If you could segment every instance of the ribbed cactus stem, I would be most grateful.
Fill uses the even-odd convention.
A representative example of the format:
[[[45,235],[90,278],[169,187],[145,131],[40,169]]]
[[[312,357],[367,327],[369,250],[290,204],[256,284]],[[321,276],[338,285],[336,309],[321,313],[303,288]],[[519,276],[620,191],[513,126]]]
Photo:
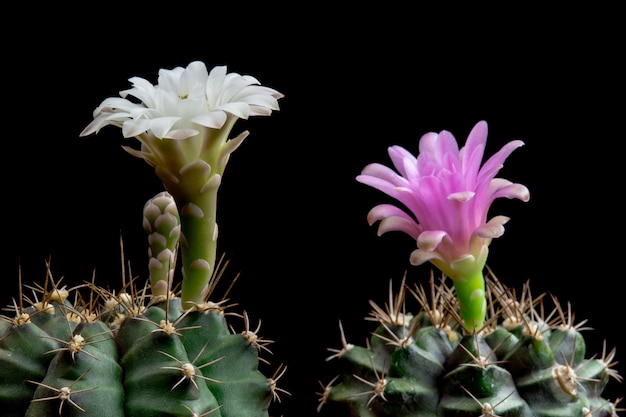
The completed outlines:
[[[24,296],[21,303],[15,303],[12,316],[0,315],[0,416],[5,417],[229,417],[268,417],[268,409],[280,392],[286,392],[276,386],[276,378],[266,376],[259,369],[260,362],[270,363],[260,356],[261,351],[271,352],[266,346],[271,342],[258,335],[259,327],[251,329],[247,313],[226,312],[222,302],[206,302],[183,311],[180,298],[172,291],[165,297],[150,297],[130,283],[118,294],[92,284],[69,290],[33,286],[35,301]],[[238,333],[230,316],[243,318],[244,329]]]
[[[483,326],[486,314],[485,281],[482,272],[466,277],[460,277],[453,280],[454,286],[459,302],[459,312],[464,322],[464,327],[469,333],[479,329]]]
[[[148,235],[149,247],[149,270],[152,296],[167,296],[171,288],[176,265],[176,256],[180,233],[180,219],[174,199],[168,192],[161,192],[146,202],[143,213],[143,227]]]
[[[325,409],[328,416],[379,417],[617,417],[619,399],[611,401],[603,397],[603,391],[611,378],[621,381],[622,377],[613,369],[615,349],[587,357],[585,339],[581,333],[583,328],[573,323],[573,314],[566,314],[555,298],[552,312],[547,312],[542,295],[534,297],[526,285],[520,297],[513,290],[505,287],[492,275],[486,275],[484,283],[490,307],[480,330],[470,333],[460,324],[459,302],[452,288],[443,281],[437,285],[431,280],[430,297],[422,286],[411,290],[421,308],[414,315],[407,312],[404,279],[400,290],[383,309],[374,303],[371,315],[379,324],[364,347],[348,343],[341,327],[342,349],[328,349],[334,353],[329,359],[338,359],[337,374],[323,389],[318,410]]]

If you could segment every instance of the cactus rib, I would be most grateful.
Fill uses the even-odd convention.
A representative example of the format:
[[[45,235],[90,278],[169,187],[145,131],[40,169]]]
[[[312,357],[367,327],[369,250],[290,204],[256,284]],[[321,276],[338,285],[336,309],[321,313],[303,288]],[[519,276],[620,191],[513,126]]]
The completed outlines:
[[[372,310],[366,319],[377,322],[377,327],[365,347],[348,344],[340,321],[341,349],[328,348],[332,354],[327,360],[338,361],[338,374],[319,393],[318,412],[329,411],[331,415],[346,415],[359,417],[616,417],[620,400],[610,401],[601,396],[610,379],[621,381],[621,377],[614,368],[615,349],[608,351],[605,344],[601,357],[587,358],[583,322],[575,324],[570,305],[566,311],[552,295],[553,309],[546,315],[546,294],[534,297],[527,282],[519,297],[489,272],[486,279],[488,313],[481,329],[468,329],[459,311],[459,304],[453,288],[448,287],[443,278],[436,284],[431,274],[429,292],[421,286],[409,287],[404,279],[395,295],[390,281],[389,301],[382,307],[371,301]],[[411,315],[407,297],[408,292],[417,300],[418,313]]]
[[[239,313],[228,311],[233,307],[226,298],[216,302],[208,301],[183,310],[179,294],[155,295],[134,285],[136,279],[125,282],[117,293],[86,282],[69,290],[50,279],[42,286],[32,286],[34,297],[28,298],[20,293],[20,300],[10,308],[12,315],[2,315],[2,334],[0,338],[0,403],[6,417],[65,417],[69,416],[98,417],[188,417],[192,416],[231,417],[267,417],[271,403],[280,399],[278,393],[289,393],[276,385],[282,373],[267,377],[260,368],[270,364],[261,354],[271,352],[267,346],[273,342],[259,335],[260,324],[254,328],[247,312]],[[236,331],[233,321],[236,317],[243,321],[243,330]],[[222,265],[214,280],[219,279],[226,265]],[[210,289],[215,289],[215,282],[211,282]]]

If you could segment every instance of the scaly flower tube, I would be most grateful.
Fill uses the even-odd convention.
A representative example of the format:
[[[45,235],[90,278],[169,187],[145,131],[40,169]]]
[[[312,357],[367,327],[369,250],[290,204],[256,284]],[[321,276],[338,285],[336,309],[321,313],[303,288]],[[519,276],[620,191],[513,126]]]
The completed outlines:
[[[370,210],[367,218],[370,226],[379,221],[378,236],[390,231],[402,231],[416,240],[417,248],[411,253],[410,262],[415,266],[429,261],[453,281],[460,304],[460,311],[465,327],[469,331],[480,329],[484,323],[486,312],[485,288],[483,271],[487,258],[491,241],[503,234],[508,217],[499,215],[487,220],[488,210],[497,197],[514,198],[527,202],[531,196],[526,186],[495,177],[512,151],[524,144],[521,140],[510,141],[481,166],[487,138],[488,127],[486,121],[480,121],[472,128],[465,145],[461,150],[453,135],[445,130],[438,133],[431,132],[422,136],[419,142],[419,155],[415,156],[401,146],[391,146],[387,151],[397,172],[386,166],[376,163],[368,164],[356,178],[360,182],[375,188],[398,200],[408,211],[391,204],[380,204]]]
[[[80,136],[90,135],[109,125],[120,127],[124,138],[137,138],[141,144],[140,149],[123,146],[129,153],[144,160],[153,167],[167,190],[173,197],[180,212],[183,279],[181,294],[183,305],[187,308],[204,301],[209,282],[215,268],[218,230],[216,221],[217,193],[229,157],[249,134],[245,131],[233,138],[228,138],[236,121],[254,116],[268,116],[279,109],[278,100],[284,95],[273,89],[263,86],[252,76],[228,73],[225,66],[214,67],[209,73],[204,63],[195,60],[185,68],[177,67],[171,70],[160,69],[157,86],[140,77],[129,78],[133,88],[119,92],[120,97],[107,98],[93,111],[94,120],[81,132]]]

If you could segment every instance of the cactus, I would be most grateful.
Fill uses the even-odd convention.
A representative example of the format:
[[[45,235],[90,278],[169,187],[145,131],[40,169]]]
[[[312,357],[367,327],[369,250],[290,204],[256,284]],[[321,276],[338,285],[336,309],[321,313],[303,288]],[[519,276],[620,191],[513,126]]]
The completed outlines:
[[[364,347],[348,343],[340,322],[341,346],[328,359],[337,361],[337,376],[322,386],[318,411],[329,407],[333,416],[376,417],[617,417],[619,399],[612,402],[601,396],[610,379],[623,380],[614,367],[615,349],[591,356],[587,355],[582,323],[574,323],[571,308],[563,309],[554,295],[552,311],[544,303],[545,294],[534,298],[527,283],[520,297],[497,280],[490,270],[485,274],[488,248],[493,239],[502,236],[508,217],[496,216],[487,221],[487,213],[494,199],[503,197],[529,201],[529,192],[526,187],[495,176],[510,153],[524,143],[518,140],[511,141],[481,166],[487,135],[487,123],[481,120],[472,130],[464,147],[460,148],[450,132],[428,133],[421,137],[418,157],[399,146],[389,147],[389,154],[397,171],[376,163],[366,166],[356,180],[378,189],[402,203],[404,208],[389,204],[376,205],[367,215],[370,224],[380,221],[378,232],[401,231],[414,238],[417,246],[409,259],[414,266],[429,262],[442,272],[441,282],[435,283],[432,274],[429,291],[422,286],[408,287],[404,278],[396,295],[390,287],[389,303],[382,308],[372,301],[373,310],[368,318],[379,323]],[[407,289],[418,302],[417,308],[407,305]]]
[[[180,296],[173,292],[166,294],[149,293],[148,288],[162,288],[156,283],[174,275],[169,263],[174,261],[180,228],[173,198],[163,191],[145,204],[144,221],[150,244],[150,276],[152,285],[137,289],[132,279],[124,284],[120,292],[105,290],[91,282],[69,289],[55,282],[50,272],[44,286],[25,287],[33,290],[32,298],[22,295],[13,307],[13,316],[3,316],[3,335],[0,340],[0,401],[5,416],[206,416],[266,416],[272,400],[277,399],[281,389],[276,386],[279,376],[267,377],[259,370],[260,362],[270,365],[261,355],[273,341],[263,339],[253,327],[247,313],[235,313],[225,297],[215,303],[208,300],[183,310]],[[225,264],[209,283],[208,296],[212,294],[226,268]],[[243,326],[234,324],[234,319],[243,322]]]
[[[395,296],[390,284],[389,302],[382,307],[370,300],[372,310],[368,319],[378,323],[365,347],[349,344],[340,325],[342,346],[327,359],[335,361],[339,373],[320,393],[320,408],[334,416],[347,415],[357,417],[479,417],[613,417],[617,416],[619,399],[613,402],[602,397],[602,392],[611,379],[623,380],[613,368],[615,349],[608,351],[604,346],[601,355],[587,356],[582,323],[574,323],[571,306],[564,310],[555,297],[551,296],[552,310],[548,308],[544,295],[532,296],[528,282],[519,297],[491,274],[485,279],[489,309],[483,328],[479,331],[468,332],[460,315],[458,298],[443,279],[437,283],[432,277],[427,291],[423,286],[409,287],[404,278]],[[406,292],[411,293],[418,306],[412,306]]]
[[[186,66],[159,72],[159,84],[155,86],[140,78],[131,78],[134,87],[120,93],[121,98],[107,98],[94,112],[94,119],[80,135],[86,136],[108,125],[121,127],[125,138],[136,137],[141,143],[141,149],[123,147],[131,154],[143,159],[152,166],[165,188],[144,205],[143,226],[148,236],[149,276],[144,285],[138,285],[138,278],[122,276],[122,286],[117,292],[103,288],[92,279],[70,289],[53,279],[50,266],[44,285],[20,286],[20,293],[0,322],[0,407],[3,416],[38,417],[50,416],[165,417],[267,417],[271,403],[287,392],[276,385],[286,368],[282,364],[268,377],[260,369],[270,363],[261,356],[273,341],[262,339],[247,312],[235,312],[225,294],[216,302],[214,291],[228,263],[217,257],[217,194],[225,168],[231,154],[247,136],[247,131],[229,140],[231,130],[238,119],[256,115],[269,115],[278,108],[277,101],[283,95],[270,88],[261,86],[255,78],[227,72],[225,67],[215,67],[209,74],[204,63],[197,61]],[[179,251],[181,255],[182,283],[179,290],[175,282]],[[134,96],[140,103],[128,100],[127,96]]]

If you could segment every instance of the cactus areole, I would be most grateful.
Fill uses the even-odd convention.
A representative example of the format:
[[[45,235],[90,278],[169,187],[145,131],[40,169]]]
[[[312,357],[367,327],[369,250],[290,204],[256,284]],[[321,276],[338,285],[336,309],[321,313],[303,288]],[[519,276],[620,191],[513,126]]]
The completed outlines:
[[[339,372],[320,392],[318,411],[326,411],[328,416],[380,417],[617,417],[619,399],[612,401],[601,396],[610,379],[622,381],[622,377],[613,369],[615,349],[607,350],[605,345],[600,354],[587,355],[582,323],[574,323],[571,309],[562,307],[555,297],[545,302],[544,295],[534,296],[527,283],[520,295],[505,287],[492,275],[487,275],[486,290],[489,308],[482,330],[469,333],[463,327],[458,298],[444,280],[437,282],[431,277],[430,287],[410,286],[403,280],[395,294],[390,285],[389,301],[383,308],[373,302],[370,318],[378,324],[365,346],[353,345],[347,340],[341,325],[341,346],[328,358]]]
[[[13,315],[3,315],[0,321],[0,411],[4,417],[207,417],[267,417],[270,404],[283,390],[277,387],[277,381],[285,370],[282,365],[268,378],[259,367],[271,364],[260,356],[272,341],[262,339],[246,312],[232,313],[225,297],[218,301],[210,299],[225,266],[217,258],[217,193],[230,155],[248,135],[247,131],[231,138],[230,133],[237,120],[257,116],[269,116],[277,107],[282,94],[259,83],[254,77],[227,72],[224,66],[215,67],[209,73],[204,63],[197,61],[186,66],[160,71],[157,85],[137,77],[131,78],[132,88],[121,92],[119,97],[105,99],[94,111],[93,120],[80,135],[89,135],[108,125],[120,127],[124,138],[137,138],[141,148],[123,147],[131,154],[143,159],[154,168],[165,189],[144,204],[143,225],[148,237],[149,255],[149,286],[136,285],[135,278],[123,277],[122,288],[117,292],[103,289],[91,281],[70,289],[61,286],[48,274],[45,284],[32,287],[32,299],[20,284],[21,295],[14,299]],[[178,251],[181,255],[182,283],[179,289],[175,282]],[[236,320],[243,321],[243,329],[237,330]]]
[[[0,401],[3,417],[65,417],[69,416],[98,417],[184,417],[197,416],[226,417],[231,416],[268,417],[268,409],[281,390],[277,386],[277,378],[265,376],[260,369],[261,363],[269,364],[261,355],[271,341],[263,339],[252,326],[247,314],[231,312],[225,300],[194,305],[191,309],[183,310],[180,297],[174,295],[155,297],[128,284],[117,295],[87,282],[82,288],[64,288],[49,279],[45,285],[33,287],[34,299],[23,296],[15,306],[15,317],[4,316],[0,324]]]
[[[611,378],[621,381],[622,377],[612,368],[615,349],[588,358],[581,324],[574,324],[571,310],[564,310],[553,296],[553,311],[546,316],[543,295],[534,298],[527,285],[520,297],[500,283],[491,272],[485,275],[489,244],[493,239],[502,236],[508,217],[502,216],[486,217],[495,198],[503,197],[529,201],[529,191],[525,186],[496,177],[506,158],[524,143],[516,139],[508,143],[482,165],[487,135],[487,123],[481,120],[472,129],[464,146],[460,148],[450,132],[424,134],[419,142],[419,154],[415,156],[401,146],[391,146],[388,151],[395,169],[376,163],[368,164],[356,180],[373,187],[400,202],[402,207],[391,204],[380,204],[371,209],[367,217],[370,225],[379,222],[378,234],[400,230],[415,239],[417,247],[410,255],[410,264],[419,265],[428,261],[442,272],[441,283],[436,283],[432,274],[429,290],[419,286],[412,288],[403,281],[395,296],[390,285],[389,303],[383,308],[372,302],[371,319],[379,324],[364,347],[348,343],[340,322],[342,346],[327,359],[339,361],[337,375],[322,388],[318,411],[327,408],[331,416],[374,417],[617,417],[619,399],[611,401],[602,397],[603,389]],[[416,297],[417,306],[410,307],[406,296],[408,290]],[[453,286],[447,286],[446,279],[451,279]]]

